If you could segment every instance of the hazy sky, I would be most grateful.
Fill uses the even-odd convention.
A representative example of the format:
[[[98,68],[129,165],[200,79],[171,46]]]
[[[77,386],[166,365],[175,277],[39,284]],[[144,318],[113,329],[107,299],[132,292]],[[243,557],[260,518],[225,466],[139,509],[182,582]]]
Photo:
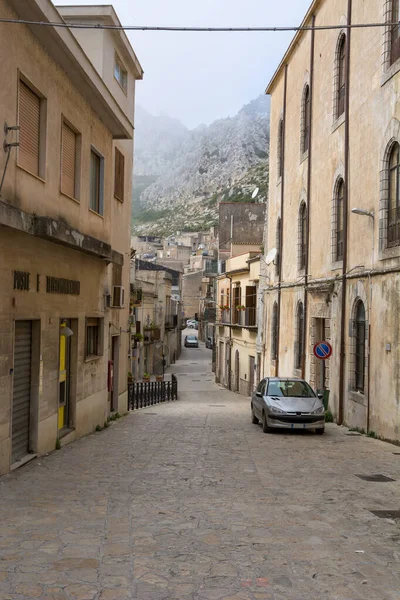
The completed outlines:
[[[137,83],[137,102],[153,114],[165,113],[179,119],[189,127],[194,127],[202,123],[209,123],[217,118],[233,115],[245,104],[262,93],[294,34],[288,33],[244,33],[126,32],[144,70],[144,80]],[[122,23],[126,25],[211,26],[294,26],[300,23],[312,0],[114,0],[110,2],[98,0],[82,0],[81,4],[113,4]],[[57,4],[79,4],[78,0],[58,0]]]

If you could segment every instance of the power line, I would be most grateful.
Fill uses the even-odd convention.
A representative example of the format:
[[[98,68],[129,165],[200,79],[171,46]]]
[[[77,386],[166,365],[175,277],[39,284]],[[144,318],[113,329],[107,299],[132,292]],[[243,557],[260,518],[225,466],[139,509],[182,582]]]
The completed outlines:
[[[0,18],[0,23],[31,25],[49,27],[75,29],[94,29],[105,30],[128,31],[155,31],[178,32],[284,32],[317,31],[352,29],[390,27],[400,26],[400,22],[390,23],[358,23],[347,25],[290,26],[250,27],[185,27],[163,26],[121,25],[112,25],[81,23],[55,22],[34,21],[30,20],[16,19]]]

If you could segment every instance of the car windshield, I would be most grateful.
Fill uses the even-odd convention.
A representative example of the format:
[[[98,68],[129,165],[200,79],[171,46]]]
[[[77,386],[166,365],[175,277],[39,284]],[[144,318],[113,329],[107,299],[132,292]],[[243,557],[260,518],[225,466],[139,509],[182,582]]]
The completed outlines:
[[[271,380],[268,385],[267,396],[284,397],[291,397],[304,398],[315,397],[314,393],[310,386],[304,381],[294,380]]]

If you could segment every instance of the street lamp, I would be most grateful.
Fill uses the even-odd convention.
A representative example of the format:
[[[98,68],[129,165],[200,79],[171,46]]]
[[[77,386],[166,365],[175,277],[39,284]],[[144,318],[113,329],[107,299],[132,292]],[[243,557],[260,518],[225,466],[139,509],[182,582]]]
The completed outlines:
[[[359,215],[372,217],[370,218],[374,219],[374,213],[360,208],[354,208],[350,211],[353,213]]]

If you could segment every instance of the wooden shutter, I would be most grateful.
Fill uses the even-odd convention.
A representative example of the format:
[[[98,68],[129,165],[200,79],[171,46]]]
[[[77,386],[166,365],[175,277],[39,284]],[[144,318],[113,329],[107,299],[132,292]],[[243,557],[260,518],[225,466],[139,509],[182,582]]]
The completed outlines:
[[[76,181],[76,133],[65,123],[63,123],[62,130],[62,148],[61,171],[61,192],[75,198],[76,191],[75,187]]]
[[[100,212],[100,158],[95,152],[91,151],[91,171],[90,200],[90,209],[98,213]]]
[[[35,175],[39,175],[39,153],[40,131],[40,98],[24,83],[20,80],[19,87],[19,124],[20,128],[19,135],[19,164],[26,169]]]
[[[124,156],[116,147],[115,152],[115,163],[114,186],[114,196],[121,201],[125,200],[124,199]]]

